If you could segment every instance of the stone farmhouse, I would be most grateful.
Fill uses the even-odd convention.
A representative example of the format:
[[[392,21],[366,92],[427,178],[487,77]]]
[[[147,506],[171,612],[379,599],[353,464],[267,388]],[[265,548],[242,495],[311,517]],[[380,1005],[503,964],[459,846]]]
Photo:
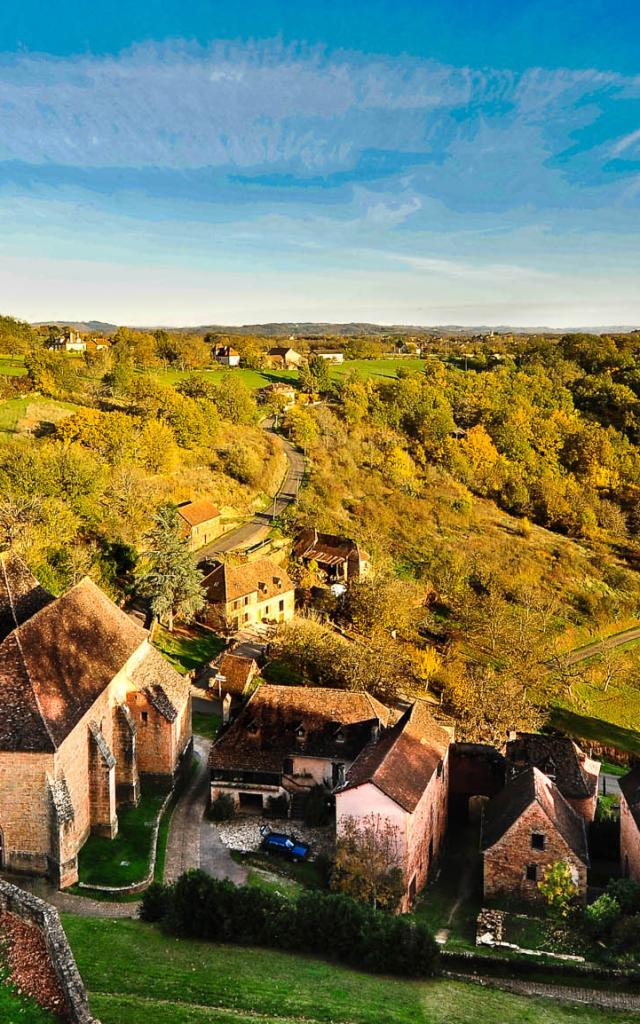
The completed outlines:
[[[259,665],[254,658],[234,653],[230,651],[220,655],[214,664],[216,670],[215,675],[211,680],[210,687],[223,699],[227,694],[232,698],[242,698],[253,679],[258,675]]]
[[[369,555],[353,540],[339,536],[319,532],[314,528],[304,529],[298,536],[293,547],[294,556],[305,564],[315,563],[325,575],[329,583],[346,583],[367,576],[370,566]]]
[[[87,577],[57,599],[41,587],[20,559],[7,552],[0,559],[0,865],[7,870],[50,877],[63,888],[78,879],[77,854],[91,832],[113,837],[118,831],[117,805],[139,801],[140,779],[151,778],[171,786],[183,760],[187,758],[191,741],[191,703],[188,683],[149,645],[148,633],[124,613]]]
[[[446,828],[447,813],[449,733],[436,724],[423,704],[417,702],[396,721],[397,716],[368,693],[311,687],[261,685],[257,688],[236,719],[212,746],[209,762],[212,800],[222,793],[230,795],[240,810],[259,813],[268,808],[270,800],[286,798],[291,816],[300,817],[307,792],[319,783],[335,794],[337,834],[348,818],[368,819],[372,814],[396,829],[398,858],[407,886],[402,906],[408,907],[423,884],[438,855]]]
[[[297,368],[302,363],[302,358],[300,354],[291,348],[287,347],[273,347],[266,353],[265,360],[268,365],[274,368]]]
[[[195,501],[185,502],[178,506],[178,514],[182,522],[184,536],[189,539],[189,550],[196,550],[211,542],[221,534],[223,528],[220,510],[208,499],[202,498]]]
[[[622,875],[640,883],[640,767],[636,767],[620,780],[620,851]]]
[[[600,763],[591,759],[570,738],[533,733],[517,733],[506,744],[505,753],[507,768],[507,779],[513,778],[526,767],[536,767],[555,783],[563,796],[576,811],[583,816],[586,822],[593,822],[597,803]]]
[[[536,767],[527,767],[508,782],[502,791],[487,804],[482,818],[481,839],[484,897],[490,899],[505,895],[522,900],[536,902],[542,898],[538,885],[546,868],[561,860],[568,863],[580,896],[585,899],[589,861],[585,819],[565,798],[556,784]]]
[[[269,559],[263,558],[236,566],[220,563],[203,580],[209,607],[200,617],[203,622],[213,628],[235,633],[244,627],[264,622],[279,623],[292,619],[295,609],[295,592],[293,583],[284,569]]]
[[[417,702],[405,712],[397,723],[379,735],[372,738],[347,771],[345,783],[336,790],[336,831],[338,835],[347,818],[362,819],[372,815],[388,822],[396,829],[398,860],[403,870],[405,890],[400,909],[407,910],[426,881],[430,870],[437,859],[446,831],[448,803],[448,755],[451,738],[448,732],[436,723],[423,703]]]

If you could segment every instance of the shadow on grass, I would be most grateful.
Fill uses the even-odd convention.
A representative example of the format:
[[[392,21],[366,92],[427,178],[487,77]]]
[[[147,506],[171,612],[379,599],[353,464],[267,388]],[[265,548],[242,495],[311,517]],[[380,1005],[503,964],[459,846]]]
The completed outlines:
[[[217,655],[225,646],[225,641],[210,630],[195,625],[188,628],[176,628],[172,633],[162,627],[157,627],[154,633],[153,644],[181,674],[191,671],[196,671]]]
[[[640,756],[640,732],[626,728],[558,706],[553,706],[549,712],[548,725],[565,733],[578,740],[587,740],[631,754]]]

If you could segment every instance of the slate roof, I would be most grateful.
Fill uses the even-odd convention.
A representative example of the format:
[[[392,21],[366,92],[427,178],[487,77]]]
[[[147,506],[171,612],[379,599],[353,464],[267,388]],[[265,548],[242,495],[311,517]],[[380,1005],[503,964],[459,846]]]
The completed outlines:
[[[518,733],[515,739],[506,743],[507,775],[512,777],[526,767],[535,767],[553,779],[565,798],[572,799],[581,799],[591,797],[597,792],[600,763],[590,760],[578,746],[570,738],[533,733]]]
[[[533,803],[537,803],[551,824],[556,828],[572,851],[588,866],[589,860],[585,824],[581,815],[571,807],[556,785],[537,768],[531,767],[521,772],[506,785],[503,790],[488,803],[483,814],[481,837],[481,850],[487,851],[500,840]]]
[[[232,653],[224,653],[216,666],[219,673],[225,677],[223,691],[231,694],[241,696],[247,684],[258,671],[258,665],[255,659]]]
[[[373,729],[388,723],[391,712],[368,693],[316,687],[262,685],[258,687],[237,718],[212,746],[209,761],[210,768],[273,772],[281,773],[285,757],[302,755],[347,761],[355,758],[369,740]],[[298,730],[303,730],[303,738],[298,735]]]
[[[89,579],[85,578],[63,596],[47,604],[16,628],[0,645],[0,750],[39,752],[54,751],[59,746],[130,657],[147,638],[148,634],[120,609]]]
[[[221,511],[208,499],[203,498],[180,505],[177,510],[179,515],[191,528],[219,517]]]
[[[41,586],[25,564],[19,557],[11,552],[0,553],[0,642],[5,639],[14,628],[24,622],[39,610],[54,600],[54,597]]]
[[[418,701],[404,714],[398,722],[375,742],[370,742],[355,760],[347,773],[346,780],[340,791],[351,789],[370,782],[409,813],[414,811],[436,769],[444,757],[450,742],[450,735],[435,722],[424,703]]]
[[[207,594],[208,601],[212,604],[226,604],[240,598],[257,592],[261,602],[294,590],[293,583],[284,569],[269,559],[265,558],[235,566],[219,564],[203,581]]]
[[[619,785],[630,812],[635,822],[636,826],[640,829],[640,765],[619,780]]]

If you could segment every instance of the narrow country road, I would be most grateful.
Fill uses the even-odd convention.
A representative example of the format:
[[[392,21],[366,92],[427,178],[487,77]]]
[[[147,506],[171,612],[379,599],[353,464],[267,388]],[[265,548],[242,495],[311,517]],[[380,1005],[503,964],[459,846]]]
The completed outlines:
[[[592,658],[606,650],[612,650],[629,642],[635,640],[640,640],[640,625],[636,625],[601,640],[596,640],[584,646],[569,653],[566,657],[566,664],[573,665]]]
[[[234,550],[244,550],[264,540],[272,526],[274,519],[296,500],[303,481],[305,464],[303,453],[285,438],[275,433],[272,423],[270,421],[263,428],[268,432],[278,437],[288,462],[288,471],[279,491],[267,509],[255,515],[252,520],[220,537],[211,544],[199,550],[198,557],[200,562],[210,560],[217,555]]]

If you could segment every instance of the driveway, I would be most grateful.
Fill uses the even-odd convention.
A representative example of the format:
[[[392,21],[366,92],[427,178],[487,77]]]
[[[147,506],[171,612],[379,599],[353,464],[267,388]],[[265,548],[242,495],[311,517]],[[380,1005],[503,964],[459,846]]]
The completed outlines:
[[[303,453],[284,437],[275,433],[272,424],[269,420],[263,429],[279,438],[288,462],[287,474],[283,483],[267,509],[255,515],[251,521],[222,536],[211,544],[199,550],[198,557],[200,563],[214,559],[218,555],[235,550],[244,550],[258,544],[266,538],[276,518],[296,500],[303,481],[305,465]]]
[[[565,656],[566,665],[573,665],[592,658],[606,651],[611,650],[624,645],[632,641],[640,640],[640,626],[633,626],[618,633],[610,636],[602,640],[596,640],[578,649],[571,652]]]

